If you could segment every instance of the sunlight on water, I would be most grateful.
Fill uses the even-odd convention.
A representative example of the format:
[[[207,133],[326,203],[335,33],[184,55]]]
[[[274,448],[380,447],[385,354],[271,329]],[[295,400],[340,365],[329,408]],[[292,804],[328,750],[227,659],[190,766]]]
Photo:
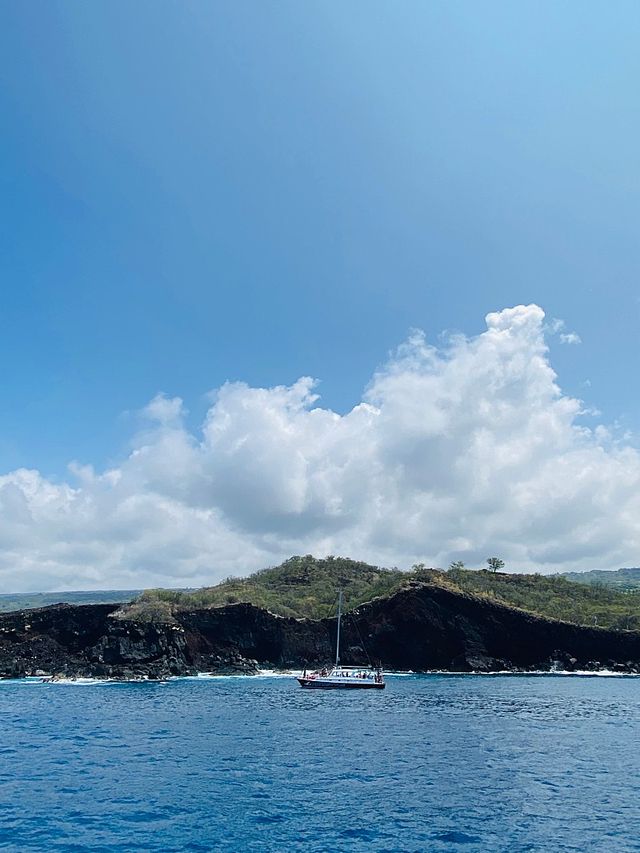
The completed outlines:
[[[293,677],[265,675],[261,678],[199,677],[160,684],[41,683],[34,679],[2,683],[0,694],[0,848],[10,850],[85,851],[381,851],[516,851],[581,850],[628,851],[640,849],[640,762],[636,747],[640,721],[640,679],[548,676],[390,676],[385,692],[302,691]]]

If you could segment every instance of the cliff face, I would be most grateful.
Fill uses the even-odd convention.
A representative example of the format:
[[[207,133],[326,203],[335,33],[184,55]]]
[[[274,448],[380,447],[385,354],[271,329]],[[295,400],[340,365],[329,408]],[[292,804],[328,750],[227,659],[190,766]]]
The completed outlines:
[[[330,662],[334,654],[335,620],[312,621],[283,618],[245,603],[218,608],[177,613],[177,624],[156,624],[133,622],[113,617],[118,605],[58,605],[0,615],[0,676],[8,677],[43,672],[79,676],[156,678],[202,671],[227,672],[253,672],[259,667],[311,667]],[[539,618],[486,600],[426,584],[416,584],[389,597],[369,602],[343,621],[342,659],[346,663],[366,663],[365,646],[371,658],[389,669],[480,671],[548,669],[556,662],[564,669],[595,669],[605,667],[625,671],[640,671],[640,633],[621,632],[585,628]]]
[[[560,668],[575,669],[614,668],[631,671],[640,670],[640,633],[588,628],[538,617],[488,600],[434,586],[417,585],[385,600],[365,605],[360,610],[370,632],[366,642],[371,655],[381,658],[387,667],[419,670],[432,668],[459,671],[477,670],[492,671],[504,669],[544,669],[559,663]],[[355,643],[352,630],[347,629],[349,638]]]

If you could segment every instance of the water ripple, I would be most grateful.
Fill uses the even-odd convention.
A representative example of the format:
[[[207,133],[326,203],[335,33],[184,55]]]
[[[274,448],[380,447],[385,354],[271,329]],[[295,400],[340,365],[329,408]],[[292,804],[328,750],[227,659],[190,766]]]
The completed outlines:
[[[108,691],[70,684],[37,685],[6,681],[0,690],[2,741],[0,748],[0,849],[20,851],[245,851],[415,853],[426,851],[604,851],[640,851],[640,762],[636,747],[640,725],[640,680],[542,677],[458,677],[434,675],[391,678],[384,693],[305,693],[290,678],[174,680],[167,685],[112,685]]]

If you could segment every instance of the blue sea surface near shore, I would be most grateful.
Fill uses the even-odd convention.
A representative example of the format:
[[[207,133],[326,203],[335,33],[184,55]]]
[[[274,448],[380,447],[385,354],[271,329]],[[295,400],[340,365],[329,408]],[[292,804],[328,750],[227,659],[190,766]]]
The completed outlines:
[[[640,677],[457,676],[441,675],[389,677],[386,691],[302,691],[292,677],[195,678],[159,683],[37,683],[27,680],[0,683],[0,850],[25,851],[324,851],[410,853],[424,851],[640,851]]]

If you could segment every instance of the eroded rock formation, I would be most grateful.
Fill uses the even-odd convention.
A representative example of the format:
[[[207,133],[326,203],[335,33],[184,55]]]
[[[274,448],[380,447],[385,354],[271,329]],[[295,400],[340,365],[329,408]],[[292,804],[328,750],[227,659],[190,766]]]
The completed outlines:
[[[119,605],[61,605],[0,615],[0,676],[15,677],[43,672],[76,677],[157,678],[206,671],[250,674],[261,667],[286,668],[320,665],[332,661],[335,638],[335,620],[304,620],[280,617],[245,603],[216,608],[176,612],[175,624],[137,622],[115,617]],[[587,628],[537,617],[475,596],[458,593],[436,585],[415,583],[387,598],[375,599],[343,619],[343,663],[365,663],[365,647],[370,657],[388,669],[466,671],[535,670],[555,668],[574,670],[608,668],[623,672],[640,672],[640,633]]]

